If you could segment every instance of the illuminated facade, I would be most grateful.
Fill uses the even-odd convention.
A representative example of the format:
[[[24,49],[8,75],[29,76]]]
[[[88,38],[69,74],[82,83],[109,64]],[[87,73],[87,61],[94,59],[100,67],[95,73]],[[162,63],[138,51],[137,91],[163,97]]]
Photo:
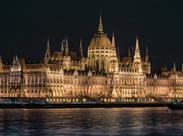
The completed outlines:
[[[151,65],[148,54],[148,50],[146,50],[146,54],[143,59],[140,53],[139,39],[137,36],[135,48],[132,52],[128,50],[128,56],[120,59],[119,54],[116,49],[114,33],[111,40],[103,30],[102,18],[100,15],[98,31],[92,38],[88,47],[87,57],[84,57],[83,52],[82,41],[80,41],[80,55],[78,56],[76,52],[70,51],[69,47],[68,38],[64,39],[61,44],[60,51],[55,52],[51,52],[49,40],[47,42],[47,48],[45,52],[44,63],[40,64],[26,64],[24,60],[14,57],[12,65],[5,65],[0,57],[0,97],[15,97],[38,98],[45,98],[56,101],[77,101],[82,98],[98,101],[129,101],[147,101],[151,102],[153,97],[159,97],[167,99],[183,98],[183,71],[177,71],[175,65],[171,71],[164,71],[159,75],[151,73]]]

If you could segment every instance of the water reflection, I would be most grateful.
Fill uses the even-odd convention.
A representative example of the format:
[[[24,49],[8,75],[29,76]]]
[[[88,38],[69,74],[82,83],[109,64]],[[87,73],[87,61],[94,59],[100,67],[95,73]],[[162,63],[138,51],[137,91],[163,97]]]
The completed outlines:
[[[111,135],[134,135],[138,136],[147,135],[170,135],[174,136],[179,135],[183,135],[183,130],[182,128],[183,124],[182,111],[171,111],[166,108],[120,108],[122,109],[114,108],[108,109],[58,109],[36,110],[18,110],[14,109],[10,110],[0,110],[0,134],[5,135],[42,135],[72,135],[70,136],[77,135],[75,136],[84,135],[100,135],[104,136]]]

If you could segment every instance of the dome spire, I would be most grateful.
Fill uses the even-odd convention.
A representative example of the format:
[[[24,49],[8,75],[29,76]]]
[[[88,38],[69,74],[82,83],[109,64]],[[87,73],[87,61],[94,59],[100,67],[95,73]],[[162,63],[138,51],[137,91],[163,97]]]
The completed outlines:
[[[102,18],[101,12],[100,11],[100,16],[99,20],[98,31],[99,33],[103,33],[103,29]]]

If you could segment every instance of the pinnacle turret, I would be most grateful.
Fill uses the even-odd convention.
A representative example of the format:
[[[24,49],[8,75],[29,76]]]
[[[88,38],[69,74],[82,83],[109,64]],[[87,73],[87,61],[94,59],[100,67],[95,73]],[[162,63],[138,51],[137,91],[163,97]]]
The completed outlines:
[[[131,51],[129,46],[128,53],[128,57],[131,57]]]
[[[141,59],[139,47],[139,40],[137,35],[135,48],[134,55],[134,62],[136,62],[141,63]]]
[[[148,52],[148,48],[146,46],[146,53],[145,58],[145,62],[149,62],[149,57]]]
[[[176,65],[174,61],[173,66],[173,71],[176,71]]]
[[[66,37],[65,50],[65,56],[69,56],[69,51],[68,38]]]
[[[61,47],[61,52],[64,52],[64,44],[65,40],[62,40]]]
[[[50,43],[48,38],[47,43],[47,48],[45,53],[44,62],[47,63],[48,63],[49,60],[51,56],[50,47]]]
[[[115,37],[113,32],[112,39],[112,48],[115,48]]]
[[[82,44],[82,40],[80,40],[80,54],[81,58],[85,57],[83,55],[83,49]]]

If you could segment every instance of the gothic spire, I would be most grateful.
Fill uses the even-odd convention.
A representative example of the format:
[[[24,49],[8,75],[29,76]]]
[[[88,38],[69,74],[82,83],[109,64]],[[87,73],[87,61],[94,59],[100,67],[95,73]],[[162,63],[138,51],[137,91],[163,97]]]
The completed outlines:
[[[102,18],[101,12],[100,11],[100,16],[99,20],[98,31],[99,33],[103,33],[103,29]]]
[[[146,53],[145,58],[145,62],[148,62],[149,61],[148,48],[146,46]]]
[[[50,49],[50,43],[48,38],[47,43],[47,49],[51,50]]]
[[[113,32],[112,39],[112,48],[115,48],[115,37]]]
[[[131,51],[129,46],[128,53],[128,57],[131,57]]]
[[[64,52],[64,44],[65,40],[62,40],[61,47],[61,52]]]
[[[44,61],[46,64],[49,60],[51,56],[50,47],[50,43],[48,38],[47,43],[47,48],[45,54]]]
[[[176,65],[174,61],[173,67],[173,71],[176,71]]]
[[[141,63],[141,60],[139,46],[139,40],[137,35],[135,48],[134,55],[134,62],[138,62]]]
[[[82,44],[82,40],[80,40],[80,53],[82,59],[83,57],[83,49]]]
[[[69,56],[69,51],[68,38],[66,37],[65,50],[65,56]]]

